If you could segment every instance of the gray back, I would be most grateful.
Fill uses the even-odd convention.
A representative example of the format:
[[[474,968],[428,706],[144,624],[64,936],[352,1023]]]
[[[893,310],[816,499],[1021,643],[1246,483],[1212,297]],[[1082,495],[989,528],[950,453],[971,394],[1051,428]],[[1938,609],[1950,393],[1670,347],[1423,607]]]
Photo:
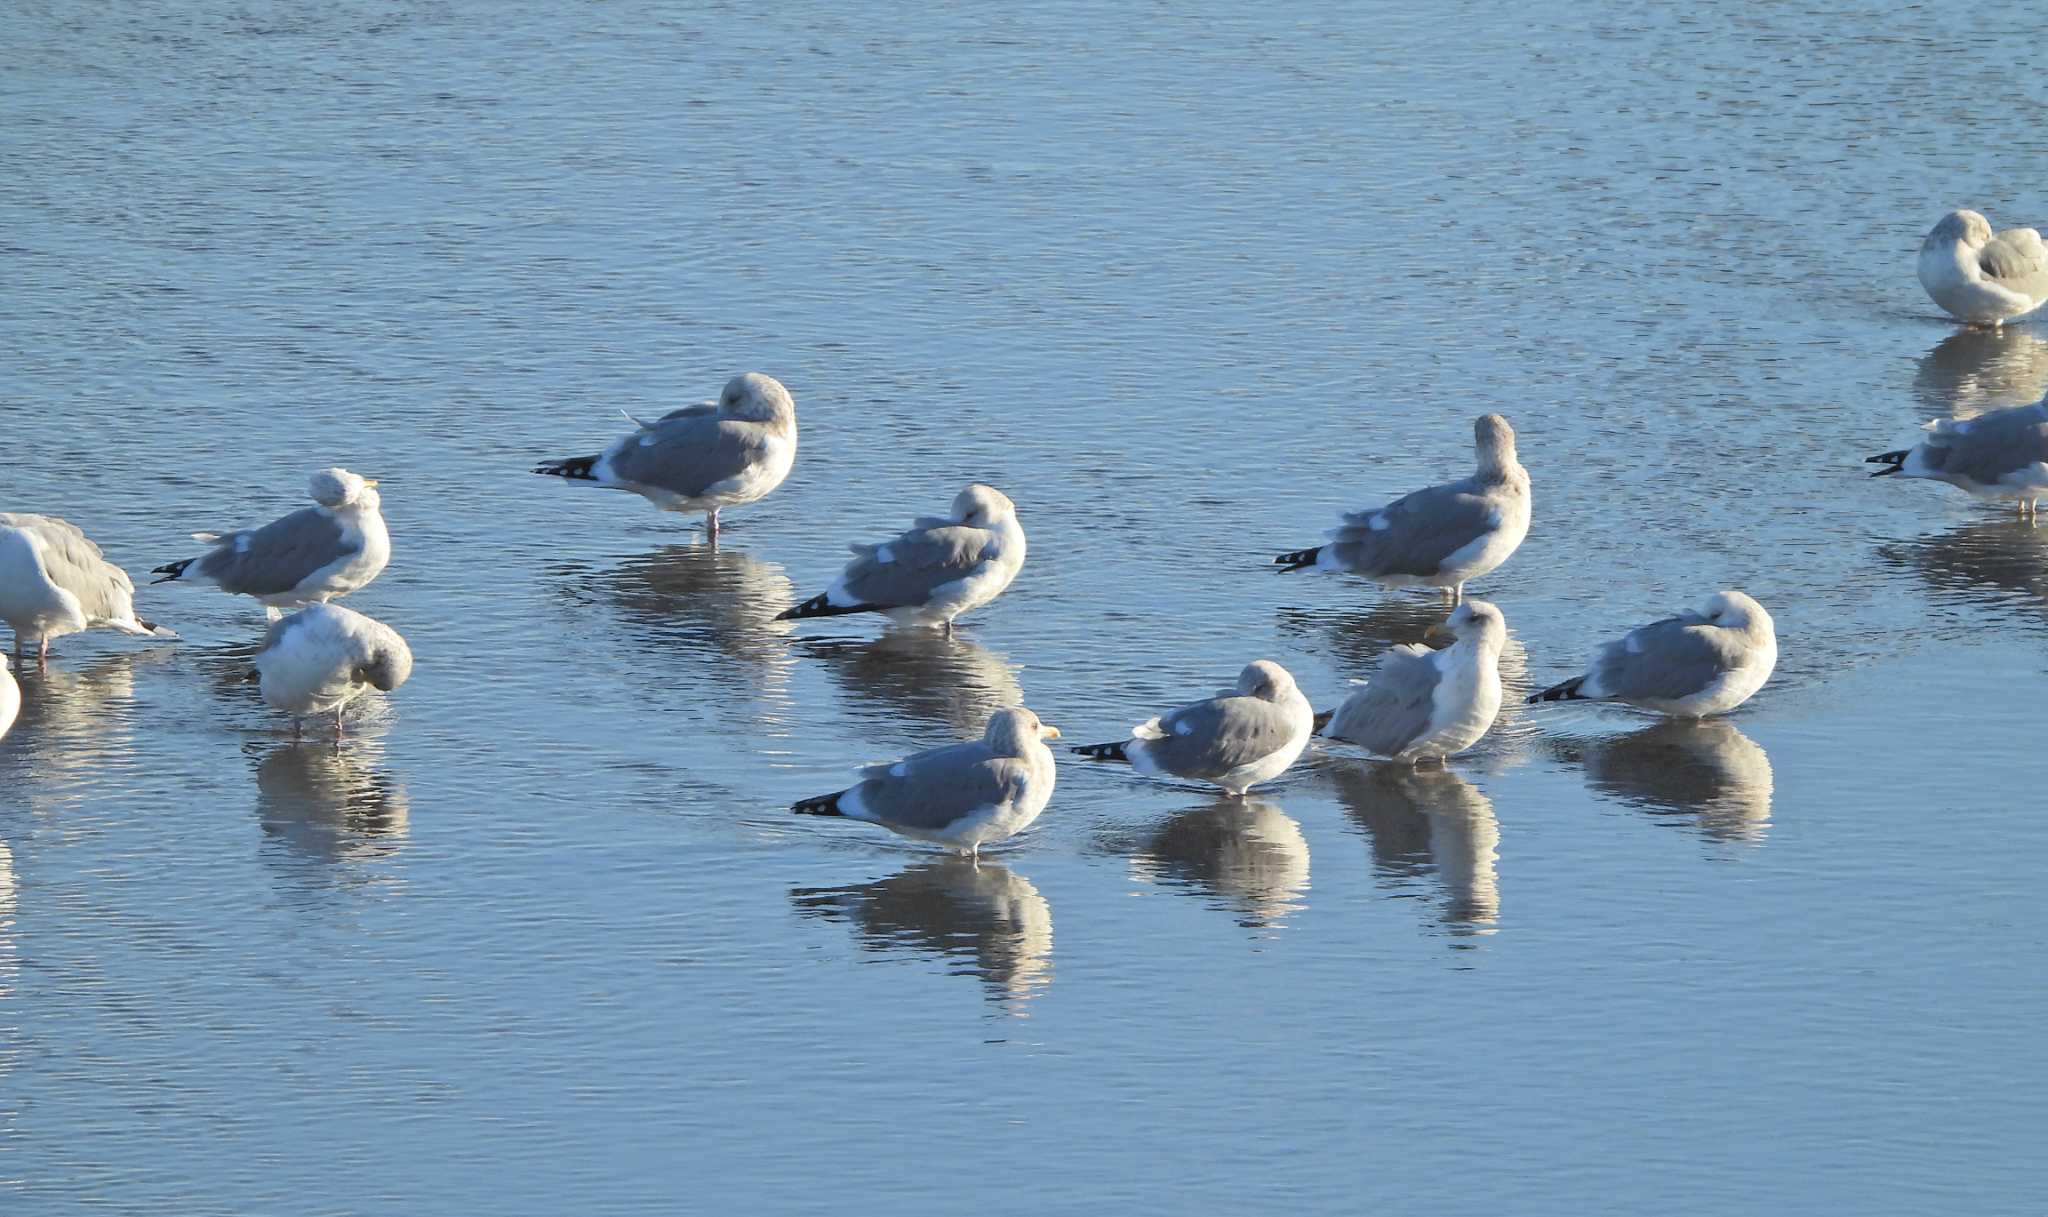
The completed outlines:
[[[106,560],[101,550],[78,527],[60,518],[28,513],[0,513],[0,524],[31,531],[43,542],[43,563],[48,576],[59,587],[75,595],[89,620],[125,620],[133,616],[133,584],[126,572]]]
[[[1334,533],[1332,545],[1338,560],[1347,568],[1364,575],[1427,577],[1437,575],[1450,555],[1498,525],[1496,505],[1481,494],[1482,487],[1472,478],[1415,491],[1378,510],[1346,514],[1344,524]],[[1387,526],[1376,530],[1370,521],[1376,516],[1384,517]]]
[[[1158,720],[1165,738],[1144,741],[1145,752],[1167,771],[1184,777],[1211,780],[1271,755],[1286,746],[1297,729],[1282,705],[1255,697],[1232,695],[1213,698],[1178,709]]]
[[[1434,710],[1434,694],[1442,678],[1429,650],[1411,645],[1395,646],[1381,660],[1365,688],[1353,693],[1340,707],[1324,731],[1326,735],[1353,742],[1380,756],[1395,756],[1423,735],[1429,726]]]
[[[305,508],[287,515],[259,529],[231,534],[197,563],[200,574],[213,579],[227,592],[263,596],[288,592],[322,568],[359,550],[343,543],[344,532],[339,522],[317,508]],[[246,552],[237,552],[243,537],[248,541]]]
[[[646,430],[621,440],[611,455],[611,469],[617,477],[686,497],[702,496],[710,487],[741,474],[765,457],[770,432],[760,424],[724,418],[712,413],[674,413]]]
[[[1606,644],[1595,658],[1591,673],[1606,695],[1638,700],[1676,700],[1698,693],[1722,675],[1754,659],[1741,632],[1708,624],[1691,614],[1654,622],[1634,630],[1621,641]],[[1640,649],[1631,651],[1631,641]]]
[[[965,576],[986,559],[997,535],[987,530],[949,523],[934,528],[917,528],[879,546],[861,547],[864,551],[850,563],[841,577],[847,592],[862,603],[884,606],[914,606],[926,603],[937,588]]]

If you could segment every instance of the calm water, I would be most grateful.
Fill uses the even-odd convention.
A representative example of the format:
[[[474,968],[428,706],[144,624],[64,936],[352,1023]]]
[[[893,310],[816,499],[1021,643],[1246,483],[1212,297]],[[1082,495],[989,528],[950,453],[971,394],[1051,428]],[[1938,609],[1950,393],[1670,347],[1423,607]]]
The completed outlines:
[[[336,462],[383,479],[396,560],[351,603],[411,638],[418,675],[339,752],[291,746],[241,675],[261,611],[208,590],[154,588],[143,605],[185,640],[65,639],[0,752],[0,1211],[189,1214],[645,1211],[902,1212],[2038,1212],[2043,935],[2030,907],[2048,693],[2048,537],[1933,485],[1867,480],[1860,462],[1932,418],[2036,399],[2048,385],[2048,327],[1958,334],[1912,278],[1918,238],[1950,206],[2040,223],[2048,84],[2012,53],[2036,8],[1528,5],[1332,6],[869,6],[25,3],[0,16],[3,508],[65,514],[134,572],[192,552],[189,531],[261,522],[297,505],[309,471]],[[1041,824],[977,869],[863,828],[787,817],[789,801],[845,784],[851,766],[973,733],[990,708],[1022,697],[1075,740],[1101,739],[1270,655],[1323,704],[1435,615],[1430,599],[1261,568],[1353,508],[1469,468],[1472,416],[1508,413],[1536,482],[1536,528],[1511,564],[1474,587],[1506,610],[1517,687],[1568,675],[1601,638],[1734,584],[1775,612],[1785,657],[1771,686],[1727,722],[1693,730],[1586,707],[1514,715],[1449,773],[1406,774],[1320,754],[1242,807],[1111,767],[1070,764]],[[798,397],[804,444],[792,479],[707,551],[680,519],[526,475],[533,459],[591,449],[636,413],[703,398],[745,367],[780,376]],[[985,478],[1015,497],[1033,545],[1019,583],[953,639],[879,638],[874,622],[769,623],[869,540]]]

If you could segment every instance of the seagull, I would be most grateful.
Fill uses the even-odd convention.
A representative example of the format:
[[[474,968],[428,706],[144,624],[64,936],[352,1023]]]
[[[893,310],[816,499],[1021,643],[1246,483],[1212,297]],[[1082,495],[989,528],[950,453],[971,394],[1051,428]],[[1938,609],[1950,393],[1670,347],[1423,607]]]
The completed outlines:
[[[1330,544],[1282,554],[1274,560],[1284,573],[1311,568],[1337,570],[1359,575],[1391,587],[1430,586],[1442,588],[1453,606],[1462,600],[1464,583],[1494,570],[1509,558],[1527,535],[1531,516],[1530,479],[1516,457],[1514,432],[1504,417],[1489,413],[1476,420],[1477,469],[1469,478],[1418,490],[1382,507],[1344,514],[1342,525],[1326,534]]]
[[[1943,217],[1925,238],[1918,256],[1918,277],[1931,298],[1954,317],[1971,324],[1996,326],[2036,310],[2048,296],[2048,247],[2034,228],[2016,228],[1994,234],[1987,218],[1973,210],[1956,210]]]
[[[1431,634],[1447,634],[1455,641],[1443,651],[1416,644],[1399,644],[1386,653],[1364,687],[1351,694],[1329,717],[1321,732],[1324,736],[1358,744],[1375,755],[1405,765],[1444,760],[1475,745],[1492,727],[1502,704],[1502,684],[1497,663],[1507,638],[1504,614],[1492,603],[1472,598],[1457,606],[1443,625],[1431,628]]]
[[[1770,677],[1778,656],[1773,620],[1757,601],[1737,590],[1724,590],[1709,598],[1699,610],[1645,625],[1600,648],[1586,672],[1530,696],[1527,701],[1609,700],[1622,702],[1676,718],[1703,718],[1730,711],[1752,697]]]
[[[613,442],[601,454],[548,461],[536,467],[533,472],[638,493],[661,509],[680,513],[705,512],[707,538],[716,542],[720,509],[759,501],[778,487],[790,472],[798,448],[795,401],[780,381],[759,372],[746,372],[727,381],[718,400],[675,410],[650,423],[627,414],[638,430]]]
[[[264,604],[271,621],[281,616],[281,610],[325,602],[351,593],[373,581],[389,562],[390,544],[375,480],[368,480],[339,467],[312,474],[308,492],[316,505],[289,514],[257,529],[229,533],[197,532],[193,537],[215,547],[204,555],[154,568],[151,573],[163,576],[152,583],[211,581],[225,592],[252,596]]]
[[[263,697],[272,706],[292,715],[294,738],[302,737],[303,717],[325,713],[334,714],[334,739],[341,740],[343,711],[349,703],[372,688],[388,693],[398,688],[410,677],[414,657],[404,639],[388,626],[342,606],[318,602],[271,624],[254,662]]]
[[[57,517],[24,513],[0,513],[0,620],[6,620],[14,634],[13,657],[17,664],[23,662],[23,642],[37,642],[39,666],[46,666],[49,640],[95,627],[106,627],[135,636],[177,637],[173,632],[134,615],[133,583],[124,570],[105,559],[101,551],[77,526]]]
[[[848,818],[876,824],[904,836],[937,843],[977,858],[982,844],[1005,840],[1036,820],[1050,799],[1056,777],[1054,757],[1043,741],[1060,737],[1059,729],[1042,723],[1034,712],[1018,705],[997,711],[988,721],[982,739],[926,750],[895,762],[870,765],[860,770],[863,781],[842,791],[800,801],[790,809],[797,814]]]
[[[2034,404],[1991,411],[1966,420],[1939,420],[1929,425],[1929,437],[1910,449],[1881,453],[1864,461],[1888,466],[1870,476],[1879,477],[1896,474],[1946,482],[1982,499],[2014,499],[2021,517],[2034,516],[2038,498],[2048,493],[2048,397]]]
[[[950,634],[954,617],[992,601],[1006,589],[1025,562],[1026,538],[1011,500],[993,486],[970,484],[955,497],[950,518],[918,517],[912,528],[884,543],[850,545],[856,556],[828,590],[777,616],[779,620],[874,612],[887,616],[893,624],[942,627]]]
[[[1313,729],[1313,710],[1286,669],[1271,660],[1258,660],[1243,668],[1235,687],[1137,725],[1128,740],[1075,747],[1075,753],[1097,759],[1128,762],[1141,773],[1169,775],[1214,783],[1233,797],[1242,797],[1251,787],[1275,778],[1291,766],[1305,748]]]
[[[10,668],[4,663],[0,663],[0,739],[4,739],[17,717],[21,702],[19,686]]]

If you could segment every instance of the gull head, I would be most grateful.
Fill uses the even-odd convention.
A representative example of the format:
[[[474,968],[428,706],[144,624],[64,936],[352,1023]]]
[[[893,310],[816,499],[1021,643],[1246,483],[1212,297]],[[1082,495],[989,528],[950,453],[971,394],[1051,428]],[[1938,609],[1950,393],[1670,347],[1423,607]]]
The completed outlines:
[[[1490,413],[1477,418],[1474,425],[1475,441],[1480,467],[1490,469],[1504,468],[1516,461],[1515,433],[1504,416]]]
[[[1495,604],[1477,599],[1465,599],[1449,616],[1441,626],[1432,628],[1432,633],[1449,634],[1454,644],[1470,642],[1497,652],[1505,645],[1506,629],[1504,614]]]
[[[1923,245],[1931,247],[1957,241],[1975,249],[1984,246],[1993,236],[1992,228],[1986,217],[1972,210],[1963,209],[1949,212],[1931,230]]]
[[[1241,672],[1236,685],[1239,694],[1269,701],[1279,701],[1296,690],[1296,684],[1290,673],[1275,661],[1261,659],[1248,664]]]
[[[1022,756],[1029,747],[1042,744],[1045,739],[1060,739],[1061,733],[1057,728],[1043,723],[1035,713],[1022,706],[1003,708],[992,715],[985,730],[984,741],[996,754],[1004,756]]]
[[[968,526],[986,528],[1015,518],[1014,504],[1005,494],[989,485],[976,483],[968,486],[957,495],[952,506],[952,513],[955,520]]]
[[[377,481],[365,479],[347,470],[336,467],[314,473],[309,482],[309,493],[315,502],[328,508],[355,507],[374,510],[380,503],[380,497],[376,489]]]
[[[721,413],[739,420],[766,423],[795,421],[795,409],[793,399],[786,388],[775,378],[759,372],[746,372],[733,377],[724,386],[718,404]]]
[[[352,669],[351,676],[356,682],[369,684],[380,691],[391,692],[406,682],[412,671],[413,657],[408,646],[395,636],[372,649],[368,660]]]
[[[1706,601],[1700,611],[1707,623],[1724,628],[1766,633],[1773,632],[1773,623],[1769,614],[1756,600],[1737,590],[1729,589],[1718,592]]]

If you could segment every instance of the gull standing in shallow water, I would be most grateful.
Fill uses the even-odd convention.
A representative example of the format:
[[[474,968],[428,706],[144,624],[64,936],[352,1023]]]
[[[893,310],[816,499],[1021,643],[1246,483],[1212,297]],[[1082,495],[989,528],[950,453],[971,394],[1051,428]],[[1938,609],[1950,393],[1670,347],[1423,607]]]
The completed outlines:
[[[254,662],[263,697],[271,705],[292,715],[295,738],[302,734],[304,716],[334,713],[334,739],[343,737],[342,716],[346,705],[372,688],[388,693],[400,687],[410,676],[414,660],[408,645],[395,630],[362,614],[338,605],[314,604],[273,623]]]
[[[950,518],[920,517],[910,529],[887,543],[850,545],[856,556],[828,590],[779,615],[778,619],[805,618],[871,612],[884,614],[895,624],[950,628],[954,617],[992,601],[1006,589],[1024,564],[1027,545],[1011,499],[991,486],[977,483],[968,486],[955,497]]]
[[[1471,477],[1416,491],[1382,507],[1344,514],[1342,525],[1326,534],[1330,543],[1284,554],[1274,559],[1282,573],[1311,568],[1336,570],[1359,575],[1392,587],[1429,586],[1443,588],[1453,605],[1462,600],[1464,583],[1494,570],[1510,557],[1527,535],[1531,517],[1530,477],[1517,459],[1514,432],[1504,417],[1488,413],[1475,422],[1477,468]]]
[[[1778,655],[1773,620],[1759,603],[1740,591],[1725,590],[1712,596],[1698,612],[1686,613],[1637,628],[1620,639],[1601,646],[1586,672],[1528,697],[1527,701],[1596,700],[1618,701],[1673,717],[1700,718],[1720,714],[1739,706],[1760,689],[1772,673]]]
[[[1398,763],[1439,762],[1476,744],[1492,727],[1503,701],[1498,662],[1507,637],[1504,616],[1492,603],[1475,599],[1463,602],[1435,632],[1448,633],[1455,641],[1440,652],[1415,644],[1399,644],[1386,653],[1364,687],[1348,697],[1321,728],[1321,735],[1361,745],[1372,754]]]
[[[920,752],[898,761],[863,767],[862,781],[846,790],[797,802],[791,809],[797,814],[848,818],[877,824],[901,835],[945,845],[977,856],[981,845],[1010,838],[1035,820],[1050,799],[1056,776],[1054,757],[1043,741],[1061,734],[1023,706],[1002,709],[989,718],[983,738]]]
[[[0,620],[6,620],[14,634],[13,653],[16,663],[22,662],[24,641],[37,643],[39,664],[46,664],[49,640],[95,627],[108,627],[130,635],[175,638],[174,633],[134,615],[133,583],[125,571],[105,559],[100,549],[79,528],[60,518],[26,513],[0,513]]]
[[[1141,773],[1170,775],[1213,783],[1239,798],[1255,785],[1274,779],[1291,766],[1303,751],[1313,730],[1314,712],[1287,669],[1270,660],[1258,660],[1244,667],[1235,687],[1135,726],[1129,740],[1076,747],[1075,753],[1097,759],[1128,762]]]
[[[1888,466],[1870,476],[1881,477],[1894,474],[1946,482],[1982,499],[2014,499],[2020,514],[2028,517],[2036,513],[2038,498],[2048,493],[2048,398],[2035,404],[1992,411],[1966,420],[1939,420],[1929,426],[1929,437],[1910,449],[1893,451],[1866,458],[1866,462]]]
[[[1994,234],[1987,218],[1973,210],[1956,210],[1943,217],[1925,238],[1918,256],[1918,276],[1927,293],[1943,310],[1970,324],[1997,326],[2036,310],[2048,296],[2048,246],[2033,228],[2016,228]]]
[[[196,539],[216,546],[208,554],[154,568],[155,583],[209,581],[228,593],[250,595],[264,604],[272,621],[285,609],[323,602],[349,594],[372,582],[390,561],[390,544],[376,483],[341,468],[330,468],[312,475],[308,490],[316,505],[289,514],[257,529],[226,533],[193,533]]]
[[[638,493],[665,511],[706,513],[707,538],[717,540],[720,509],[755,502],[776,489],[790,473],[798,445],[794,399],[779,381],[759,372],[747,372],[729,379],[717,401],[677,409],[650,423],[628,415],[639,429],[611,444],[601,454],[548,461],[533,472]]]

